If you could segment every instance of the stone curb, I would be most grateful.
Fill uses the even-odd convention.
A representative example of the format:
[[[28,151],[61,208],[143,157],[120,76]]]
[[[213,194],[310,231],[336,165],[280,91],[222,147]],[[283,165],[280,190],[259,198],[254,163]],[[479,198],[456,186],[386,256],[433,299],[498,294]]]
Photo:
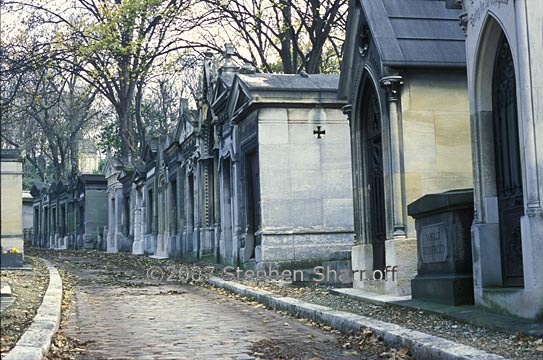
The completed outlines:
[[[49,285],[34,319],[33,322],[21,337],[13,349],[2,357],[5,360],[26,360],[43,359],[50,349],[52,339],[59,327],[61,316],[62,292],[62,281],[56,268],[47,260],[44,261],[49,270]]]
[[[486,360],[497,360],[506,358],[468,346],[435,336],[402,327],[398,325],[343,311],[337,311],[330,308],[301,301],[293,298],[277,296],[270,292],[250,287],[230,281],[226,281],[217,277],[210,277],[207,282],[212,285],[255,300],[267,306],[277,310],[287,311],[293,315],[325,324],[342,331],[358,331],[362,326],[371,330],[377,335],[383,338],[384,343],[388,346],[396,348],[401,348],[408,346],[415,359],[463,360],[469,359]]]

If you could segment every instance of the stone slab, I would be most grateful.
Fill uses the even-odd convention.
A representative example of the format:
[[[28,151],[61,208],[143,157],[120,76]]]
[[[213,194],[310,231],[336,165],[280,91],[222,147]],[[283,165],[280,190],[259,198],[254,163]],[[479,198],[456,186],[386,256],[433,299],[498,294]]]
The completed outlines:
[[[412,298],[435,302],[448,305],[474,304],[473,293],[473,277],[470,275],[451,275],[429,275],[423,276],[419,275],[411,281]]]

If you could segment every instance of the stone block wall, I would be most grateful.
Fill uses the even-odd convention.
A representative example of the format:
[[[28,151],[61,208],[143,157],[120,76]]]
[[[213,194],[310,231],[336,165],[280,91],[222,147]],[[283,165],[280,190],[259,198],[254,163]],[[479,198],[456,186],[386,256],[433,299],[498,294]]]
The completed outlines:
[[[346,118],[339,109],[309,108],[311,109],[264,109],[259,112],[259,139],[262,221],[262,262],[268,262],[308,264],[316,260],[327,260],[349,252],[352,245],[353,219],[351,167],[350,156],[349,125]],[[327,132],[320,140],[312,132],[318,127]]]

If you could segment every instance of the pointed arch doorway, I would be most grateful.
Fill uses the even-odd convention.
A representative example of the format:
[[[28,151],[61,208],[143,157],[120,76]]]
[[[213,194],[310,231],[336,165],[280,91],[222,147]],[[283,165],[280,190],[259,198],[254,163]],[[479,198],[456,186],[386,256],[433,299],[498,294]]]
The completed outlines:
[[[523,269],[521,228],[520,219],[524,213],[522,176],[520,152],[517,104],[515,70],[512,54],[506,37],[502,32],[496,51],[492,81],[492,119],[494,134],[494,145],[496,184],[501,253],[503,286],[523,286]]]
[[[366,83],[364,94],[366,94],[362,103],[362,121],[361,128],[363,132],[363,141],[362,143],[365,164],[368,204],[366,208],[368,211],[368,234],[372,245],[373,255],[373,270],[383,270],[386,265],[385,255],[386,223],[384,184],[383,157],[383,143],[381,113],[376,90],[369,80]]]

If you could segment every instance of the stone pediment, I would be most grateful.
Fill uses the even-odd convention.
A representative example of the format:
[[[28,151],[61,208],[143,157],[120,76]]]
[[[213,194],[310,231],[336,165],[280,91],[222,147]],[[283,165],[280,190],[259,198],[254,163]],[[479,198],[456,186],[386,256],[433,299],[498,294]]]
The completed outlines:
[[[32,187],[30,191],[30,194],[35,198],[39,197],[47,187],[47,185],[43,183],[40,183],[34,182]]]
[[[104,174],[106,179],[120,172],[123,166],[123,164],[119,159],[109,156],[106,158],[106,162],[104,168]]]
[[[227,104],[230,91],[232,84],[234,80],[234,74],[227,73],[225,74],[221,74],[217,79],[213,93],[213,98],[210,102],[212,112],[218,117],[224,110]]]
[[[157,153],[158,149],[158,138],[152,138],[147,141],[144,148],[143,155],[143,162],[146,164],[154,161],[156,158]]]
[[[194,124],[197,120],[194,113],[187,108],[181,108],[180,113],[179,120],[177,130],[176,128],[175,138],[178,143],[181,143],[189,136],[194,132]]]
[[[232,89],[231,95],[229,100],[228,109],[228,113],[231,118],[241,113],[250,105],[252,98],[250,92],[240,79],[236,76]]]

